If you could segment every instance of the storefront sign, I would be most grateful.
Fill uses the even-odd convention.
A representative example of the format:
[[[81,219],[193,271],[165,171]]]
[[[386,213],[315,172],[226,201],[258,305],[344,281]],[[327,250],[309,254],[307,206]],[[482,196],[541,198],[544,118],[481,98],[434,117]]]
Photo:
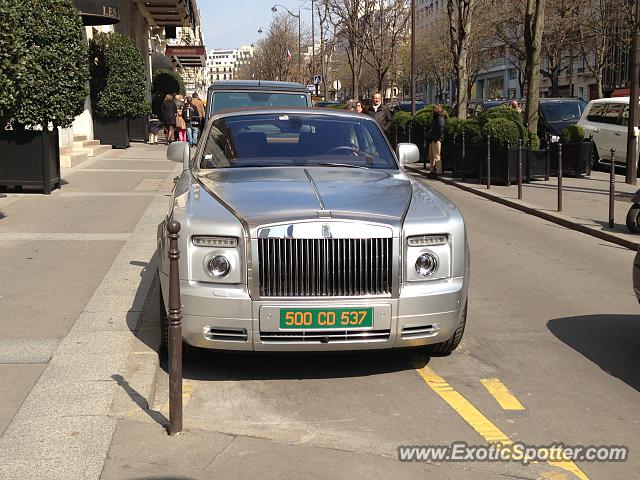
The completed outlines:
[[[117,23],[120,21],[120,17],[119,0],[74,0],[74,6],[80,10],[84,24],[88,26],[101,25],[107,25]]]

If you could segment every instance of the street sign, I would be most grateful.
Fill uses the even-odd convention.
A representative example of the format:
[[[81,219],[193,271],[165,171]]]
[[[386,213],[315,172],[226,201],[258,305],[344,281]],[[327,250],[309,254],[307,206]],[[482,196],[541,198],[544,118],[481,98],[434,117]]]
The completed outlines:
[[[336,91],[340,90],[342,85],[341,84],[340,80],[335,80],[333,83],[333,87]]]
[[[315,75],[313,81],[314,85],[320,85],[322,82],[322,76],[320,75]]]
[[[314,93],[316,88],[316,85],[312,84],[308,84],[307,86],[307,90],[312,93]]]

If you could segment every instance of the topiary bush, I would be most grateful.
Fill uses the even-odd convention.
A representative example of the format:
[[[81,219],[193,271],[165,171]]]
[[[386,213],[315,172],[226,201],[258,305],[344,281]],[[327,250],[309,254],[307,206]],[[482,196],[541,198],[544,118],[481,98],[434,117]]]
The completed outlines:
[[[464,132],[466,144],[480,144],[484,142],[484,138],[482,132],[482,127],[476,119],[470,119],[465,122],[462,126],[462,132]]]
[[[405,112],[400,110],[395,113],[393,117],[393,123],[397,125],[398,125],[399,128],[404,128],[408,126],[411,122],[413,117],[412,116],[409,112]]]
[[[152,82],[152,109],[155,114],[160,115],[160,109],[166,95],[177,93],[185,95],[186,91],[184,83],[181,77],[173,71],[165,69],[160,69],[154,74]]]
[[[541,144],[540,139],[536,133],[529,133],[529,149],[532,150],[540,150],[540,148]]]
[[[86,42],[84,38],[84,28],[79,12],[73,5],[72,0],[0,0],[0,122],[2,127],[8,124],[14,129],[37,127],[48,128],[49,124],[62,127],[70,126],[73,119],[83,111],[87,92],[88,68],[86,57]]]
[[[561,132],[560,136],[560,140],[563,144],[572,143],[580,143],[584,140],[585,136],[585,132],[584,128],[578,125],[571,125],[564,128]]]
[[[465,121],[455,117],[446,119],[445,123],[444,142],[447,144],[461,143],[461,134]]]
[[[91,99],[94,112],[98,117],[111,118],[139,117],[143,115],[146,109],[146,79],[144,61],[140,52],[133,41],[127,36],[116,33],[98,33],[91,41],[89,46]]]
[[[520,136],[520,132],[516,123],[506,118],[493,118],[486,121],[482,128],[483,137],[490,135],[492,145],[498,145],[505,148],[508,145],[515,147]]]
[[[521,114],[507,105],[501,105],[503,106],[494,107],[480,113],[476,117],[481,124],[483,125],[488,121],[492,119],[502,118],[507,119],[517,124],[521,124],[523,123]]]

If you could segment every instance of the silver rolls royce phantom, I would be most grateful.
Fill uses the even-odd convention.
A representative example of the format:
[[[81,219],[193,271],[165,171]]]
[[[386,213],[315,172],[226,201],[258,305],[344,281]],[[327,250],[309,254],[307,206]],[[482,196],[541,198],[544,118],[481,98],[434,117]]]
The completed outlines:
[[[399,144],[395,153],[374,119],[361,114],[314,109],[249,110],[217,113],[207,123],[197,149],[190,150],[186,143],[171,143],[167,158],[182,163],[183,171],[175,185],[167,217],[158,227],[158,259],[162,298],[168,299],[167,221],[171,218],[181,222],[179,263],[183,321],[183,341],[190,345],[205,348],[256,351],[314,351],[380,349],[425,346],[433,354],[448,354],[458,346],[465,329],[469,272],[469,253],[464,221],[458,209],[447,199],[405,174],[403,164],[419,161],[419,152],[414,144]],[[167,323],[163,320],[163,338],[166,343]]]

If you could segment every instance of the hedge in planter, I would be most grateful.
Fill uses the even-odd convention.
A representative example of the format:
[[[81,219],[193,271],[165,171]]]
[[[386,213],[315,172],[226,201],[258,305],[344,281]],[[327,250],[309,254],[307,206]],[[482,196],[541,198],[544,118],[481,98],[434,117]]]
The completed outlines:
[[[84,38],[84,27],[78,10],[74,8],[72,0],[3,0],[0,19],[0,125],[10,127],[0,135],[0,185],[38,187],[47,193],[60,184],[60,172],[57,127],[68,127],[83,110],[87,92],[88,68],[86,60],[86,42]]]
[[[133,41],[124,35],[115,33],[97,33],[89,45],[91,99],[94,112],[94,135],[102,141],[118,148],[125,148],[129,146],[128,119],[146,115],[146,82],[144,62],[142,56]]]
[[[167,94],[173,94],[177,93],[185,95],[186,91],[184,83],[181,77],[171,70],[161,69],[154,74],[152,82],[152,109],[155,114],[159,116],[161,115],[161,106]]]
[[[560,142],[562,143],[563,159],[563,174],[569,176],[590,175],[591,171],[592,147],[592,143],[588,141],[584,141],[585,133],[584,129],[580,126],[576,125],[571,125],[562,130],[560,136]],[[556,175],[558,174],[559,157],[558,144],[552,144],[550,151],[550,168],[551,174]]]

